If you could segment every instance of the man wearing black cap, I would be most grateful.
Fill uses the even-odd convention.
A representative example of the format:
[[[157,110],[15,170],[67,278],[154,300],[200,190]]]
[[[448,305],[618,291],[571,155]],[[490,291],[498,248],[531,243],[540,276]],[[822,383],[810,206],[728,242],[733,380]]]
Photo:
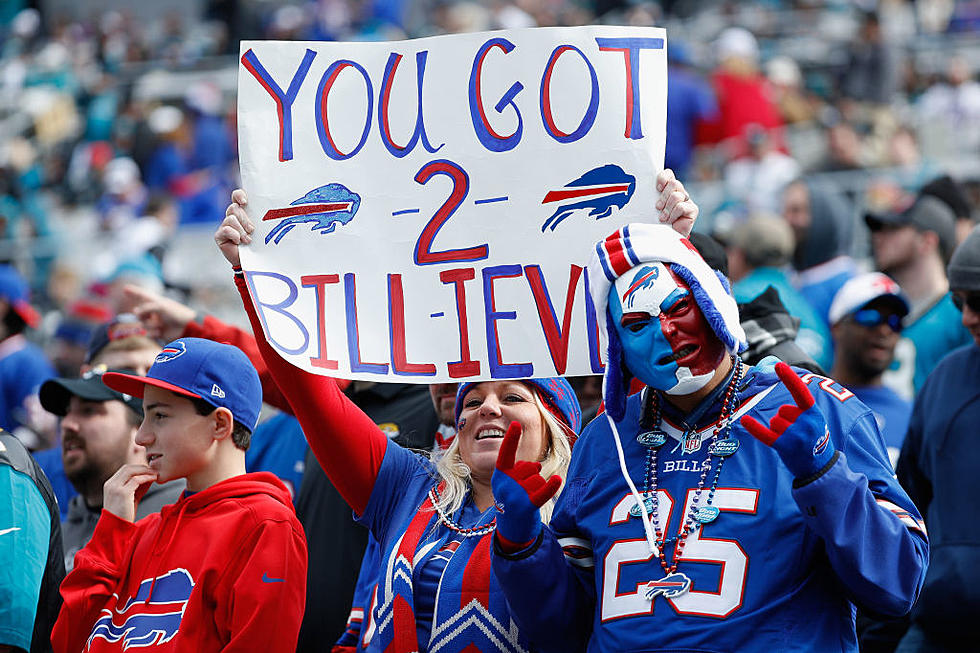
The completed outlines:
[[[145,449],[135,443],[135,434],[143,418],[142,404],[139,399],[112,390],[102,382],[102,375],[107,369],[103,364],[86,372],[78,379],[56,378],[45,382],[40,388],[40,401],[46,410],[60,417],[60,431],[64,472],[79,494],[70,499],[67,519],[62,523],[66,570],[72,570],[75,555],[91,538],[103,507],[103,485],[123,465],[129,463],[146,463]],[[175,502],[184,488],[183,479],[159,485],[154,484],[139,503],[137,511],[138,518],[157,512],[164,506]]]
[[[864,215],[871,234],[872,249],[877,269],[896,281],[910,302],[911,310],[904,323],[903,336],[895,350],[896,367],[885,374],[884,383],[906,398],[912,398],[939,360],[951,350],[969,342],[969,336],[960,324],[949,290],[945,266],[955,246],[955,216],[949,206],[935,197],[921,194],[911,206],[900,212]]]
[[[978,226],[953,253],[948,269],[949,281],[955,304],[962,312],[962,324],[972,336],[973,342],[952,352],[940,362],[926,380],[915,400],[909,428],[897,466],[898,479],[923,514],[933,546],[928,570],[920,597],[911,614],[912,625],[897,649],[898,653],[974,650],[980,634],[980,624],[976,617],[980,612],[980,527],[976,498],[980,492],[980,450],[977,446],[977,425],[980,421],[980,257],[980,230]]]

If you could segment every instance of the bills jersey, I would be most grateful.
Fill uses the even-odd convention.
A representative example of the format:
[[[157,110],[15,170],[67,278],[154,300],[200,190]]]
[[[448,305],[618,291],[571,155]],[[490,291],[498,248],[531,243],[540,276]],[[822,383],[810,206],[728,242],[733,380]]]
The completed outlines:
[[[711,500],[718,517],[688,532],[677,568],[670,575],[650,550],[634,499],[622,475],[611,429],[604,415],[592,422],[577,443],[567,481],[556,508],[551,527],[530,550],[509,558],[498,551],[493,566],[522,628],[545,650],[750,652],[797,651],[857,651],[852,601],[881,614],[907,613],[921,586],[928,557],[925,529],[913,504],[895,480],[873,414],[853,394],[832,380],[811,374],[803,376],[827,421],[836,457],[815,479],[794,479],[774,450],[753,438],[736,420],[747,413],[765,424],[792,397],[770,368],[755,367],[743,382],[730,433],[739,447],[727,457],[707,456],[716,424],[685,425],[680,419],[662,421],[668,441],[657,449],[656,474],[657,520],[668,568],[688,515]],[[630,477],[640,492],[650,488],[647,447],[637,441],[646,391],[630,398],[624,419],[617,424]],[[713,493],[711,489],[719,463],[723,465]],[[703,421],[708,422],[720,411],[714,406]],[[703,491],[698,492],[699,479],[706,470]]]

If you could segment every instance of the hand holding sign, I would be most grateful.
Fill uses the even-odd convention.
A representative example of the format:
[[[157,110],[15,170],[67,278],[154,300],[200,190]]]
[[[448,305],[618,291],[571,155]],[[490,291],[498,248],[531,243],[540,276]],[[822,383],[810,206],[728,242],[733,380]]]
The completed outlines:
[[[655,207],[659,212],[660,223],[671,224],[677,232],[686,237],[690,236],[695,222],[699,214],[698,206],[693,202],[680,181],[675,176],[671,169],[665,169],[658,174],[656,181],[656,187],[660,194]]]
[[[232,193],[231,202],[226,210],[226,216],[214,235],[214,239],[220,251],[234,268],[240,267],[239,245],[251,243],[251,234],[256,230],[244,208],[247,204],[247,197],[244,190],[237,189]]]

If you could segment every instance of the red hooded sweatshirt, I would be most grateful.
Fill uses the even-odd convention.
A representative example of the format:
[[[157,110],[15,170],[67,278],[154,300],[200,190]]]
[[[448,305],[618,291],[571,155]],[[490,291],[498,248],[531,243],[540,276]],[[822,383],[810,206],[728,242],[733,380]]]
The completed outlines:
[[[305,603],[307,551],[304,533],[295,515],[287,488],[272,474],[261,472],[233,477],[191,495],[133,524],[103,510],[90,543],[76,555],[74,569],[60,585],[64,603],[51,636],[55,652],[146,650],[194,652],[233,651],[294,652]]]

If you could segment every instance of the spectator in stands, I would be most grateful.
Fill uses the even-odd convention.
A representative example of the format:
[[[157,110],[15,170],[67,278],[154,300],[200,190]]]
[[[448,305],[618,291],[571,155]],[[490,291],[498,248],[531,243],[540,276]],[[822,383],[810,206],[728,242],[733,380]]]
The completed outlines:
[[[776,149],[784,148],[781,132],[783,124],[778,109],[771,98],[766,80],[759,72],[758,64],[759,54],[757,41],[749,31],[739,27],[730,27],[723,31],[715,44],[719,64],[711,78],[718,104],[718,112],[715,119],[703,122],[699,130],[698,142],[710,144],[723,143],[729,153],[728,160],[747,155],[746,128],[750,125],[757,125],[764,130],[772,132]]]
[[[5,568],[0,579],[0,653],[51,653],[50,634],[62,603],[58,588],[65,575],[62,554],[61,532],[56,501],[46,478],[19,440],[9,434],[0,432],[0,523],[0,558]]]
[[[799,179],[789,184],[783,192],[782,216],[792,229],[795,237],[795,247],[792,264],[797,273],[794,284],[826,322],[832,299],[843,283],[856,274],[857,265],[850,255],[854,223],[852,206],[831,184],[810,179]]]
[[[902,340],[896,348],[896,366],[885,375],[884,383],[910,400],[940,359],[953,349],[969,342],[969,334],[959,322],[946,277],[945,264],[955,245],[955,216],[947,205],[933,196],[925,195],[918,198],[906,210],[864,215],[871,233],[872,251],[877,269],[895,280],[908,298],[911,310],[905,321]]]
[[[871,105],[889,105],[899,88],[900,76],[900,59],[897,52],[885,38],[877,14],[873,12],[865,12],[859,31],[847,50],[847,62],[843,69],[844,73],[840,81],[840,91],[843,97],[850,100]]]
[[[845,386],[873,411],[885,441],[889,457],[893,465],[897,462],[899,452],[906,433],[912,405],[910,400],[903,398],[882,383],[882,376],[891,364],[902,328],[902,321],[909,312],[910,306],[898,284],[884,274],[873,272],[859,275],[845,283],[835,297],[830,310],[835,357],[830,376]]]
[[[792,230],[786,222],[775,216],[756,214],[734,228],[728,243],[728,268],[734,296],[738,304],[746,304],[760,295],[769,287],[774,287],[790,315],[800,320],[800,327],[795,339],[796,343],[824,369],[828,369],[833,359],[833,347],[826,322],[800,292],[794,288],[785,268],[794,250],[794,242]]]
[[[142,324],[131,315],[123,314],[99,326],[92,335],[87,354],[79,372],[84,373],[97,366],[120,369],[129,369],[144,376],[161,349],[158,343],[147,337]],[[34,453],[35,458],[49,480],[57,498],[62,521],[68,520],[68,511],[72,500],[78,493],[65,472],[62,457],[62,443],[59,439],[53,448]]]
[[[33,430],[40,405],[36,402],[39,385],[55,375],[54,369],[40,348],[27,339],[26,332],[28,327],[35,328],[39,325],[40,315],[29,302],[29,292],[26,282],[16,269],[7,265],[0,265],[0,390],[0,428],[12,433],[22,441],[28,449],[37,450],[48,448],[52,444],[46,433],[40,433]]]
[[[963,242],[976,224],[973,205],[964,187],[947,174],[931,180],[923,186],[920,192],[923,195],[931,195],[945,202],[952,210],[956,218],[956,244]]]
[[[915,105],[920,121],[924,124],[940,126],[944,131],[944,135],[955,152],[973,152],[980,143],[980,83],[974,80],[970,64],[964,56],[953,56],[948,60],[946,79],[929,87],[917,100]]]
[[[980,231],[979,227],[955,250],[948,268],[949,285],[957,306],[962,310],[962,326],[969,331],[973,341],[944,357],[926,380],[916,397],[908,431],[897,466],[898,479],[924,516],[932,546],[929,566],[920,596],[911,613],[911,627],[896,649],[898,653],[923,653],[973,650],[980,639],[980,530],[975,498],[980,491],[976,426],[980,418],[980,393],[977,388],[980,377]]]
[[[367,530],[353,522],[350,509],[311,453],[306,456],[303,478],[295,502],[297,514],[305,529],[309,551],[308,583],[306,611],[300,633],[297,651],[322,651],[323,642],[336,641],[344,630],[352,603],[357,575],[367,543]],[[392,441],[412,449],[432,450],[439,422],[428,390],[421,385],[337,381],[340,386],[357,406],[367,414]],[[183,337],[202,337],[237,345],[247,354],[259,372],[263,385],[263,400],[282,410],[293,411],[270,377],[252,336],[209,315],[199,315],[191,308],[157,294],[130,286],[126,291],[136,313],[155,336],[164,339]]]
[[[695,131],[698,121],[716,121],[718,109],[712,89],[700,76],[693,67],[694,62],[687,44],[678,40],[669,40],[668,44],[667,119],[666,134],[665,167],[673,169],[678,178],[685,179],[688,175],[688,169],[693,157]]]
[[[136,433],[143,419],[142,400],[111,390],[102,381],[102,374],[110,369],[103,365],[96,365],[77,379],[62,378],[50,379],[41,386],[40,399],[44,408],[59,417],[63,465],[66,476],[78,492],[69,502],[67,519],[63,523],[63,540],[66,571],[73,569],[75,554],[84,547],[92,536],[103,508],[103,486],[124,464],[146,464],[146,450],[135,442]],[[174,503],[185,488],[183,478],[163,484],[152,484],[137,505],[136,514],[137,519],[159,511],[163,506]],[[134,370],[111,368],[126,373],[134,373]]]

